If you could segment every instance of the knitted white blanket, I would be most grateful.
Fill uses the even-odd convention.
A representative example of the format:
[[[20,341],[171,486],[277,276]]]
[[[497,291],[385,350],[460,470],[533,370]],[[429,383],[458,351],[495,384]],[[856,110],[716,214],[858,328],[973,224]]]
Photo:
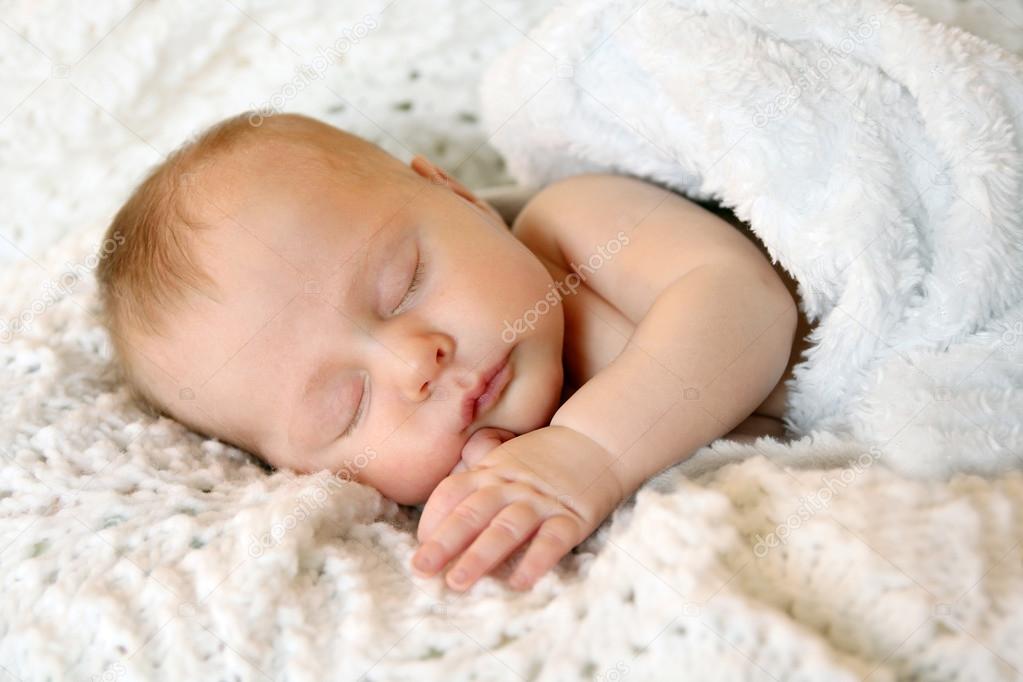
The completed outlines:
[[[1022,475],[913,479],[876,462],[939,478],[952,469],[1001,470],[1016,464],[1018,420],[994,421],[1019,407],[1021,328],[996,326],[1018,316],[1018,270],[1007,260],[1019,236],[1019,61],[989,44],[881,3],[801,2],[808,20],[792,20],[789,3],[773,2],[769,33],[762,1],[719,2],[692,16],[688,4],[663,2],[568,5],[556,11],[572,25],[530,28],[539,5],[426,2],[356,10],[326,0],[306,3],[100,3],[89,17],[78,6],[27,4],[2,16],[3,101],[0,169],[6,269],[1,273],[0,570],[0,673],[18,680],[521,680],[774,680],[1015,679],[1023,668]],[[565,117],[542,128],[512,117],[506,126],[531,142],[519,148],[498,136],[517,179],[541,180],[571,168],[571,157],[552,156],[570,131],[583,166],[649,174],[682,190],[719,194],[743,216],[806,285],[807,310],[823,319],[819,345],[797,377],[795,427],[818,429],[787,445],[765,438],[753,447],[720,442],[654,479],[528,593],[507,591],[499,573],[461,596],[409,572],[417,510],[397,506],[368,488],[329,477],[265,473],[241,453],[165,419],[151,420],[129,403],[97,321],[92,270],[104,225],[139,174],[190,131],[242,108],[275,101],[361,132],[408,159],[407,141],[435,139],[462,117],[459,91],[479,70],[432,59],[441,47],[477,45],[484,56],[521,38],[520,29],[541,49],[597,50],[571,73],[591,94],[575,97],[571,79],[553,81],[519,115]],[[925,11],[1019,50],[1023,13],[1015,2],[929,3]],[[815,94],[785,95],[818,40],[837,47],[855,7],[861,17],[884,14],[873,38],[857,42]],[[923,214],[905,202],[928,180],[906,145],[927,160],[948,162],[950,183],[922,192]],[[483,141],[468,122],[432,158],[451,168]],[[509,87],[526,86],[538,58],[517,46],[523,69],[494,65]],[[342,71],[292,71],[296,64],[312,65],[317,46],[344,52]],[[961,98],[971,134],[941,112],[941,99]],[[477,188],[501,179],[493,164],[467,162]],[[387,98],[427,80],[429,86],[411,99],[420,119]],[[958,231],[973,208],[990,217],[992,233]],[[674,175],[656,150],[672,150],[691,176]],[[912,340],[910,324],[945,352],[931,356]],[[856,122],[853,100],[876,116],[877,129]],[[898,348],[905,360],[855,326],[853,318]],[[347,90],[352,80],[379,88],[360,98]],[[848,100],[823,98],[841,82],[849,83]],[[488,115],[513,100],[489,92]],[[863,255],[839,272],[835,254]],[[860,225],[829,221],[860,209]],[[598,125],[605,151],[585,145]],[[940,400],[923,373],[948,390]],[[420,80],[407,73],[414,48]],[[652,140],[642,150],[630,128]]]

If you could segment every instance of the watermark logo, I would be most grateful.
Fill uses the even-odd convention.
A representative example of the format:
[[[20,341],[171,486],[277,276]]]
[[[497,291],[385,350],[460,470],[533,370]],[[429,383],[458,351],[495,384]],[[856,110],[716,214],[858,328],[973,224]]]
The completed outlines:
[[[354,480],[355,475],[377,457],[377,451],[368,446],[331,476],[320,480],[315,488],[310,492],[303,493],[299,498],[299,502],[293,510],[271,525],[269,529],[261,535],[250,534],[248,552],[250,557],[257,558],[263,555],[265,551],[277,545],[289,531],[297,527],[298,523],[312,516],[314,509],[322,509],[329,495],[327,488],[333,487],[340,488],[340,482],[350,482]]]
[[[298,94],[323,77],[328,68],[333,64],[341,61],[344,55],[380,25],[378,14],[366,14],[356,25],[342,29],[342,35],[329,46],[319,46],[315,57],[309,62],[296,67],[294,77],[283,85],[260,105],[250,104],[249,124],[255,127],[261,126],[265,118],[283,110],[287,103],[296,98]]]
[[[95,270],[100,261],[110,255],[127,240],[120,231],[116,231],[112,236],[104,240],[97,251],[87,256],[82,263],[66,262],[64,270],[55,280],[46,280],[43,284],[43,295],[33,300],[26,309],[22,310],[16,317],[9,320],[0,320],[0,342],[8,343],[16,336],[30,327],[34,320],[48,309],[70,295],[78,284]]]
[[[598,247],[597,252],[591,255],[583,265],[570,263],[571,272],[561,281],[554,282],[548,287],[549,291],[531,308],[512,323],[505,319],[501,337],[504,342],[510,344],[520,335],[535,328],[538,320],[560,304],[563,299],[576,293],[587,277],[602,267],[630,243],[630,237],[621,230],[616,233],[616,238],[610,240],[605,244]]]
[[[628,664],[623,661],[617,661],[614,666],[596,674],[593,678],[593,682],[619,682],[625,679],[630,671]]]
[[[807,91],[819,92],[829,77],[829,73],[838,61],[845,59],[855,51],[856,47],[872,37],[881,24],[877,15],[870,15],[865,22],[861,22],[855,29],[849,29],[837,48],[823,45],[818,41],[817,46],[826,53],[817,59],[815,63],[808,68],[799,70],[792,84],[766,104],[758,104],[752,119],[753,125],[758,128],[762,128],[772,121],[782,117],[789,108]]]
[[[121,662],[116,662],[106,667],[101,673],[93,674],[89,679],[90,682],[113,682],[122,678],[127,674],[127,669]]]
[[[811,495],[801,496],[796,510],[766,536],[755,534],[756,542],[753,548],[754,554],[757,558],[763,558],[772,549],[786,543],[792,532],[800,527],[817,513],[827,508],[836,494],[836,489],[841,490],[849,485],[881,457],[880,448],[872,447],[869,452],[862,453],[850,467],[846,468],[836,477],[825,475],[825,485]]]

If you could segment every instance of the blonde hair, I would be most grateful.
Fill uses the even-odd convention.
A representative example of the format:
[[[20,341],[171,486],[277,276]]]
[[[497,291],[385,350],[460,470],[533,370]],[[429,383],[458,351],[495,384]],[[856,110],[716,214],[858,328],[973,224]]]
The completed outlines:
[[[361,180],[387,170],[396,177],[405,174],[409,169],[374,143],[304,115],[244,112],[215,123],[171,153],[165,160],[148,172],[114,216],[103,240],[119,235],[120,246],[102,259],[96,271],[99,293],[101,322],[109,332],[114,353],[133,399],[153,417],[166,413],[197,432],[202,430],[173,413],[148,387],[129,347],[136,333],[161,337],[173,312],[185,303],[189,290],[208,296],[215,294],[216,284],[196,260],[194,232],[211,226],[202,220],[193,200],[201,173],[222,156],[256,146],[269,139],[290,143],[316,164]]]

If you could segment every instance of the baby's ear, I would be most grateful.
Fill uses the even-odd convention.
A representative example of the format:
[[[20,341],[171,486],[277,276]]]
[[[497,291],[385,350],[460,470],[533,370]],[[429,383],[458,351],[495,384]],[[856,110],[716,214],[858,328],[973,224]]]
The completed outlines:
[[[464,199],[473,204],[507,230],[508,226],[501,214],[497,211],[487,202],[479,198],[469,189],[456,179],[447,174],[444,170],[421,155],[416,155],[410,163],[410,167],[417,173],[432,182],[448,186],[451,190]]]

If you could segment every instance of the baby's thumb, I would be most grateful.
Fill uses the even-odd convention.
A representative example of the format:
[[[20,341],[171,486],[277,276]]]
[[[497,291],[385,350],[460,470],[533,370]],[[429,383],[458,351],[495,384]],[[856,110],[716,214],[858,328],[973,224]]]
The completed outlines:
[[[471,467],[488,453],[506,441],[516,437],[515,433],[502,429],[487,427],[479,430],[472,434],[463,448],[461,457],[463,462],[467,467]]]

